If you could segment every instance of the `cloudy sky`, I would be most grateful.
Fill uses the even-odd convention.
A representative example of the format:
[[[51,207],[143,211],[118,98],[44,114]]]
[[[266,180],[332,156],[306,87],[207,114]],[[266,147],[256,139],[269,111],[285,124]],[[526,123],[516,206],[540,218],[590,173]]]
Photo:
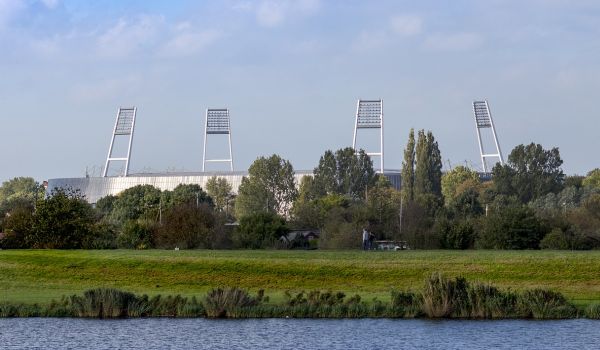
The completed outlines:
[[[488,98],[505,156],[516,144],[533,142],[560,149],[566,174],[583,174],[599,165],[600,119],[597,103],[600,92],[600,2],[595,0],[502,0],[404,1],[302,0],[128,1],[0,0],[0,182],[16,176],[32,176],[38,180],[59,177],[74,177],[98,174],[105,160],[117,107],[134,105],[139,108],[131,165],[132,171],[201,170],[204,112],[207,107],[227,107],[231,109],[235,168],[246,169],[257,156],[276,153],[291,161],[296,169],[313,169],[323,151],[351,145],[357,98],[384,99],[386,168],[399,168],[409,128],[430,129],[439,142],[446,167],[465,164],[481,169],[471,106],[473,99]],[[208,152],[219,156],[217,146]]]

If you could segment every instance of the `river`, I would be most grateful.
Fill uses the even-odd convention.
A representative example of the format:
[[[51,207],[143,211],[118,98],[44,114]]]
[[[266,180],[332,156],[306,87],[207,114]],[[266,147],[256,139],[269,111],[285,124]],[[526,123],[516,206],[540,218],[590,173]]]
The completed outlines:
[[[351,319],[346,320],[292,319],[209,320],[205,319],[142,319],[108,320],[56,318],[23,318],[19,319],[0,319],[0,349],[89,349],[93,350],[112,349],[280,349],[344,349],[512,349],[600,349],[600,322],[586,319],[551,321],[504,320],[498,321]]]

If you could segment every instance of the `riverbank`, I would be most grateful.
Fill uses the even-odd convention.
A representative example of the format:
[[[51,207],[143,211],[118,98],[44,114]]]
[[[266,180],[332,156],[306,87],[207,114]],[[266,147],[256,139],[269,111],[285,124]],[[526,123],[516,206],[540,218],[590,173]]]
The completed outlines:
[[[600,251],[577,252],[563,251],[412,251],[390,252],[334,251],[172,251],[152,250],[146,251],[124,250],[90,251],[34,250],[0,250],[0,302],[34,304],[47,304],[66,295],[81,294],[86,290],[101,287],[116,288],[150,296],[179,294],[184,297],[201,299],[213,288],[221,286],[234,286],[254,292],[263,289],[274,303],[284,301],[286,291],[295,292],[317,290],[341,291],[350,296],[358,293],[364,300],[378,299],[385,302],[390,300],[390,290],[420,291],[425,278],[438,271],[449,277],[462,276],[471,281],[489,282],[502,289],[521,291],[538,288],[548,289],[562,293],[569,301],[582,308],[600,300]]]

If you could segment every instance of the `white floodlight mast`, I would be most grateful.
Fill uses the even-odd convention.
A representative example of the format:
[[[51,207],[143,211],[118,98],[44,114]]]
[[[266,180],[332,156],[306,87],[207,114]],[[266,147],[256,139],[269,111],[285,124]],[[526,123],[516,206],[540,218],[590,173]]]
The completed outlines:
[[[363,100],[359,99],[357,104],[354,133],[352,147],[356,152],[356,142],[358,129],[379,129],[380,133],[380,147],[379,152],[367,152],[367,155],[372,156],[378,156],[380,159],[380,173],[384,174],[384,140],[383,107],[383,99],[375,100]]]
[[[488,171],[486,162],[486,158],[498,158],[501,165],[503,165],[503,158],[497,135],[489,105],[487,99],[482,101],[473,101],[473,107],[478,141],[483,170],[486,174]],[[483,128],[491,128],[495,146],[496,148],[496,153],[485,153],[480,130]]]
[[[134,132],[137,109],[136,107],[124,108],[120,107],[118,110],[109,148],[108,153],[103,172],[103,177],[107,177],[110,162],[115,161],[125,161],[125,166],[123,176],[128,176],[129,166]],[[127,153],[125,157],[112,157],[114,143],[116,136],[129,136],[127,149]]]
[[[234,172],[233,160],[230,117],[229,109],[214,109],[208,108],[206,111],[204,141],[202,170],[204,173],[207,162],[226,162],[230,164],[230,170]],[[229,155],[229,159],[206,159],[206,150],[208,135],[212,134],[224,134],[228,136]]]

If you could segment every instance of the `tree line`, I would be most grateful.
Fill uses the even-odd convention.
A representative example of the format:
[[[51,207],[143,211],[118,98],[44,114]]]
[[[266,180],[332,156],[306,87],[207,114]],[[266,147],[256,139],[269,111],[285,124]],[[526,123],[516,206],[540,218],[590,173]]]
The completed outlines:
[[[347,148],[324,152],[311,176],[305,176],[296,184],[292,164],[279,156],[260,157],[252,163],[235,196],[225,178],[211,177],[205,188],[192,184],[181,184],[171,191],[162,191],[149,185],[140,185],[101,199],[92,207],[79,192],[68,189],[54,189],[46,196],[43,188],[31,178],[15,178],[0,185],[0,248],[79,248],[100,249],[125,248],[210,249],[291,247],[283,244],[279,238],[294,229],[319,229],[318,247],[326,249],[360,248],[362,228],[367,228],[377,239],[406,241],[412,249],[540,249],[591,249],[600,247],[600,169],[591,170],[586,176],[565,176],[558,148],[544,149],[540,144],[519,145],[513,149],[504,165],[498,163],[493,167],[491,179],[481,179],[478,173],[461,165],[443,173],[440,147],[431,132],[410,130],[401,169],[402,190],[394,189],[384,175],[374,173],[372,160],[365,152]]]

